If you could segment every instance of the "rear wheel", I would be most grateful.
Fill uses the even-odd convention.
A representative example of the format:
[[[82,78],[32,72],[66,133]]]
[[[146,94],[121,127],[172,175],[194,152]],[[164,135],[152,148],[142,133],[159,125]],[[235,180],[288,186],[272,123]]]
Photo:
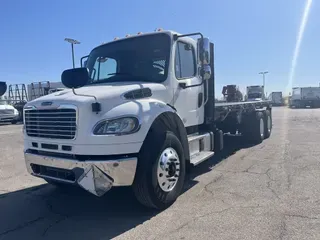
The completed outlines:
[[[254,144],[258,144],[262,142],[265,137],[265,125],[264,114],[261,112],[253,112],[246,117],[245,121],[245,125],[243,130],[242,133],[245,139],[249,142]]]
[[[179,140],[172,132],[168,131],[162,139],[157,137],[153,134],[148,135],[142,148],[139,155],[137,170],[135,179],[133,185],[133,190],[138,201],[142,204],[150,208],[163,209],[167,208],[175,201],[182,191],[184,183],[186,170],[185,158],[181,142]]]
[[[270,110],[266,110],[264,114],[264,118],[265,122],[264,120],[265,125],[264,130],[264,138],[266,139],[270,137],[272,129],[272,119]]]

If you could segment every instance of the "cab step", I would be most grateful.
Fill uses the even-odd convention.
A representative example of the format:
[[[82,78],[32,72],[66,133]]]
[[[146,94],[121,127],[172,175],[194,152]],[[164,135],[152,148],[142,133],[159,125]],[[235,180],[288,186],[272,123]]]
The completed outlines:
[[[199,164],[208,159],[214,155],[214,152],[212,151],[201,151],[203,152],[199,152],[191,156],[190,161],[190,163],[194,166],[198,165]]]
[[[206,133],[201,133],[188,136],[189,149],[190,157],[190,161],[191,165],[197,165],[214,155],[213,148],[214,144],[213,146],[214,137],[212,132],[204,132]]]

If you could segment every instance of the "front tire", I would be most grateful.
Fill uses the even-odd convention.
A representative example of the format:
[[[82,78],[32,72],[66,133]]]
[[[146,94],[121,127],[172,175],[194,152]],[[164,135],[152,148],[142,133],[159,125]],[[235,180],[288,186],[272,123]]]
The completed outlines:
[[[183,188],[186,171],[186,165],[184,153],[182,145],[180,141],[173,132],[168,131],[163,133],[157,131],[153,132],[151,131],[148,135],[143,145],[139,154],[136,176],[133,185],[133,190],[138,201],[146,207],[158,209],[164,209],[172,205],[181,193]]]

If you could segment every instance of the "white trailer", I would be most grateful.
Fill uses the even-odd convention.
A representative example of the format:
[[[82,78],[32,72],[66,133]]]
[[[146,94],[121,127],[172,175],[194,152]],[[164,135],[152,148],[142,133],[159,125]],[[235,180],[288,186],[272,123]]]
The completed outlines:
[[[292,89],[292,94],[291,99],[289,105],[289,107],[303,108],[304,107],[320,107],[320,87],[297,87]]]
[[[239,132],[243,135],[244,140],[258,144],[270,136],[272,127],[271,108],[269,101],[215,103],[214,54],[213,44],[200,33],[180,34],[170,31],[156,31],[151,33],[140,34],[104,44],[93,49],[88,57],[84,68],[69,69],[62,73],[62,81],[68,89],[44,96],[28,103],[25,107],[24,144],[24,155],[28,172],[34,176],[43,178],[50,183],[58,185],[69,184],[80,186],[96,196],[101,196],[112,187],[132,186],[137,199],[147,207],[161,209],[166,208],[175,201],[182,191],[185,180],[187,167],[197,165],[213,156],[217,152],[223,149],[223,134]],[[197,41],[193,37],[198,36]]]

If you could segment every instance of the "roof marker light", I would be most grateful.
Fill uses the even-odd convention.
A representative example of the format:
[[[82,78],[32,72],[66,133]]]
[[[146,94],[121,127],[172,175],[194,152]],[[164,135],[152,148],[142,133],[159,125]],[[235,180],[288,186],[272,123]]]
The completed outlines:
[[[124,37],[130,37],[132,35],[128,34]]]

